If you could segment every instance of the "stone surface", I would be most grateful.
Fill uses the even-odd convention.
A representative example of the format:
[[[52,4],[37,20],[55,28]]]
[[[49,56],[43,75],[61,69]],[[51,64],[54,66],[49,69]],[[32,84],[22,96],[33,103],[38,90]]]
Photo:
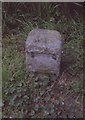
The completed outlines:
[[[60,67],[61,51],[61,36],[58,31],[53,30],[39,29],[35,29],[30,32],[26,41],[26,68],[27,72],[32,72],[47,73],[52,73],[57,75],[57,76],[59,75]]]

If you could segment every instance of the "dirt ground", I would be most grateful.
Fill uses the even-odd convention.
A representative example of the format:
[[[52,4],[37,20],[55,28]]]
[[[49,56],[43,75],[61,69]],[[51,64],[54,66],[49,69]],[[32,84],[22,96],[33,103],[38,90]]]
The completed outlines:
[[[67,73],[62,73],[61,77],[60,77],[57,79],[54,78],[53,81],[51,81],[47,83],[43,84],[47,87],[44,88],[41,84],[40,89],[36,90],[36,87],[34,91],[33,90],[31,96],[32,100],[30,106],[29,116],[35,118],[44,118],[42,117],[49,118],[57,118],[55,117],[64,118],[82,118],[83,116],[83,101],[82,97],[83,97],[82,93],[75,92],[71,90],[70,86],[72,82],[72,78],[69,73],[65,72]]]

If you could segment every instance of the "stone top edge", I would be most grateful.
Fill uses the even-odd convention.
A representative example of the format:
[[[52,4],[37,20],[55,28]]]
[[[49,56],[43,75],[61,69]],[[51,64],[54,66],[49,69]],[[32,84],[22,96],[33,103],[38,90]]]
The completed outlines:
[[[55,30],[45,29],[36,28],[32,30],[28,33],[28,37],[30,35],[34,32],[36,33],[37,32],[46,32],[50,34],[53,33],[56,35],[57,35],[58,39],[59,37],[61,41],[61,35],[59,31]]]
[[[30,32],[37,30],[39,31],[40,30],[45,31],[49,31],[58,32],[60,35],[60,32],[56,30],[48,29],[43,29],[39,28],[35,28],[31,31]]]

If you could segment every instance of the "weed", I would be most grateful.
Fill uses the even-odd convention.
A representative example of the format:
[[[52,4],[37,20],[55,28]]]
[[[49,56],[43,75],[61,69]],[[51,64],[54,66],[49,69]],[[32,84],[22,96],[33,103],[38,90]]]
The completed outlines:
[[[32,91],[36,91],[36,89],[34,89],[35,84],[31,81],[38,79],[34,76],[30,75],[26,76],[25,63],[25,53],[23,47],[24,49],[24,44],[21,43],[25,42],[26,38],[28,34],[32,29],[37,28],[41,28],[57,30],[62,34],[62,43],[63,41],[62,50],[62,52],[63,50],[61,62],[63,63],[62,68],[61,68],[63,73],[66,69],[73,78],[74,77],[72,84],[70,86],[72,92],[78,92],[82,89],[80,84],[83,78],[81,77],[82,75],[82,71],[81,73],[79,72],[83,70],[83,26],[82,19],[78,13],[77,14],[74,20],[72,16],[71,16],[69,20],[66,16],[70,12],[64,14],[61,10],[60,7],[61,9],[63,5],[63,12],[66,6],[67,6],[66,10],[64,11],[68,10],[68,4],[64,5],[59,3],[59,4],[54,3],[32,4],[30,3],[26,5],[25,3],[18,3],[14,4],[10,3],[4,3],[3,6],[3,31],[6,35],[7,36],[3,36],[3,52],[2,56],[3,62],[2,70],[3,84],[3,100],[4,106],[6,101],[9,105],[5,107],[7,108],[4,107],[4,112],[3,113],[5,117],[7,111],[7,116],[8,116],[12,115],[13,117],[16,112],[17,114],[16,116],[20,116],[19,114],[22,114],[23,109],[29,109],[25,107],[30,103],[29,97],[31,100],[33,98],[31,90]],[[76,77],[79,73],[80,75],[80,82],[77,82],[78,77]],[[48,82],[46,77],[42,79],[46,80]],[[31,87],[29,86],[29,82],[31,83]],[[27,12],[23,11],[24,8]],[[47,82],[43,84],[47,85]],[[12,10],[10,12],[10,9],[14,9]],[[63,69],[64,65],[65,69]],[[32,97],[30,98],[30,94]],[[11,110],[13,110],[14,111],[9,111]],[[46,14],[43,13],[47,12],[46,13]],[[33,88],[32,89],[32,90],[29,89]],[[16,111],[15,112],[15,113],[12,112]]]

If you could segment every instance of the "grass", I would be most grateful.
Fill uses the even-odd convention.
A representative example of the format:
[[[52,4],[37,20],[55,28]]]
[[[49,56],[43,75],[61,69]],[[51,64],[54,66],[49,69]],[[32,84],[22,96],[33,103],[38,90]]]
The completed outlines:
[[[18,31],[18,34],[13,34],[9,35],[4,38],[3,39],[3,68],[2,72],[3,78],[3,102],[4,106],[3,111],[3,117],[9,117],[7,116],[18,117],[23,117],[23,112],[24,108],[26,108],[27,103],[26,103],[29,99],[30,96],[29,81],[31,81],[34,79],[39,79],[32,75],[27,76],[26,74],[25,65],[25,53],[24,44],[28,34],[33,28],[39,28],[54,29],[60,31],[61,35],[62,33],[62,40],[63,44],[62,49],[63,52],[62,57],[62,71],[63,73],[66,69],[72,77],[73,78],[70,78],[72,82],[71,82],[70,86],[70,90],[73,92],[80,92],[82,88],[82,86],[81,84],[83,79],[82,75],[83,71],[82,72],[83,66],[83,46],[82,48],[83,42],[83,25],[78,16],[77,22],[72,19],[68,21],[67,22],[65,16],[61,16],[61,20],[56,23],[55,23],[53,18],[52,17],[47,21],[46,21],[42,19],[40,21],[36,22],[30,22],[32,21],[24,22],[22,23],[23,29],[20,31]],[[81,76],[79,78],[80,81],[78,83],[77,80],[78,79],[77,75]],[[21,22],[23,21],[18,21]],[[26,104],[23,103],[25,102]]]

